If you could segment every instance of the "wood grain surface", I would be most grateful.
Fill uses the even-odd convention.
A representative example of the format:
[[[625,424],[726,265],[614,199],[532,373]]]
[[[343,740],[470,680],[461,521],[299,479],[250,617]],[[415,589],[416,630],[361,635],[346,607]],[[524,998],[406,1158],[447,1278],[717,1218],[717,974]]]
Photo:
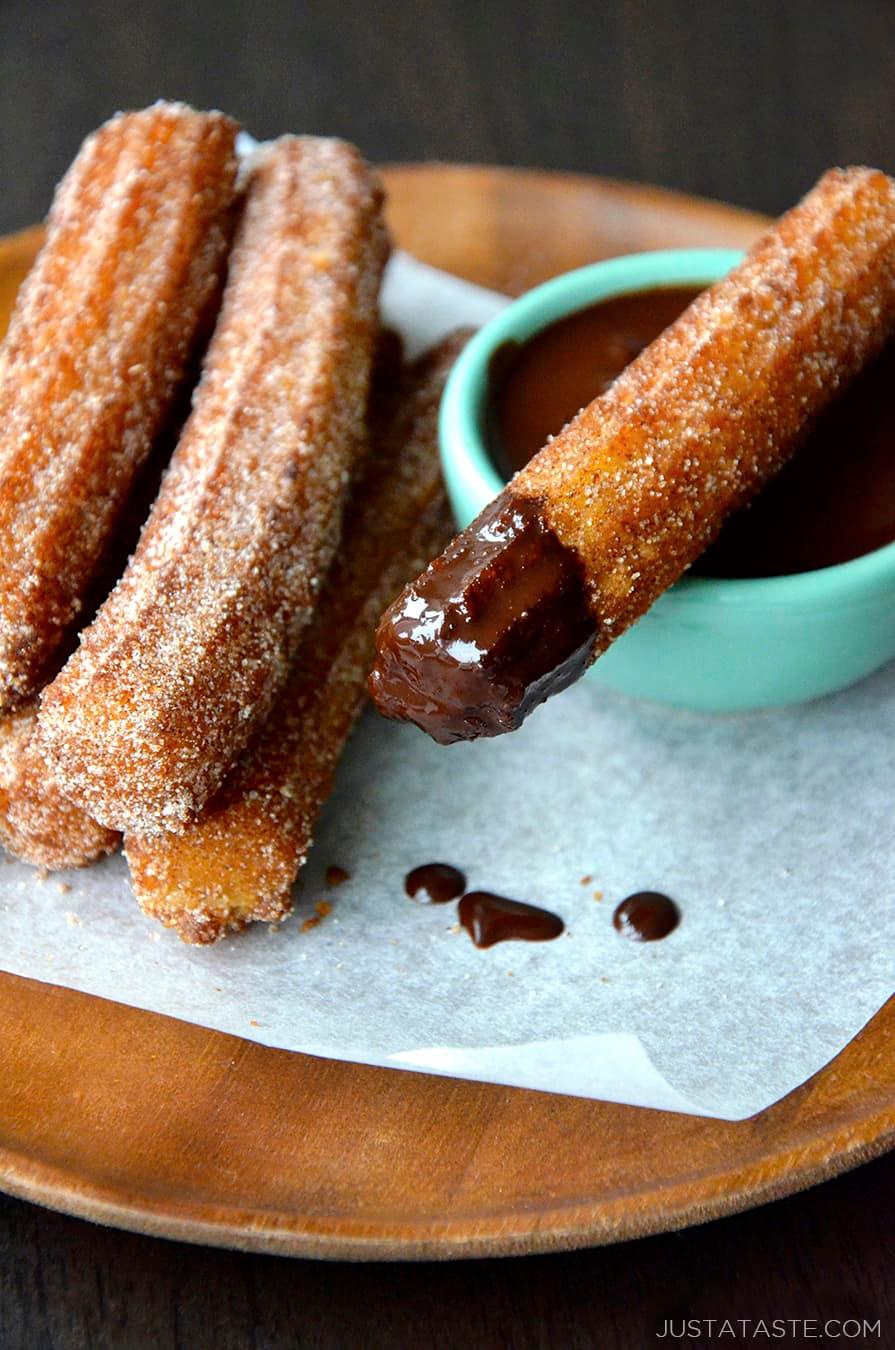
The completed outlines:
[[[8,1191],[64,1210],[139,1231],[252,1250],[349,1259],[443,1258],[546,1251],[617,1240],[690,1224],[783,1195],[870,1158],[895,1140],[895,1001],[824,1072],[755,1120],[734,1124],[324,1061],[277,1051],[62,989],[0,977],[0,1023],[21,1029],[0,1043],[0,1182]],[[559,270],[619,251],[686,243],[745,244],[760,230],[762,218],[658,191],[559,175],[422,165],[388,170],[392,225],[399,243],[427,260],[482,282],[516,291]],[[0,293],[11,296],[40,238],[31,231],[0,246]]]

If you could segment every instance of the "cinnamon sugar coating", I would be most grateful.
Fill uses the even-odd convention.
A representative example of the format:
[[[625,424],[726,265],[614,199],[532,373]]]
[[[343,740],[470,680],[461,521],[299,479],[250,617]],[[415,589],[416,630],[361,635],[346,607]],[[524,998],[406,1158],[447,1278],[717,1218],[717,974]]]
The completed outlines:
[[[345,490],[362,441],[371,362],[378,325],[377,296],[387,248],[378,182],[352,147],[335,140],[285,137],[259,155],[251,173],[222,305],[190,416],[133,559],[69,662],[43,697],[40,719],[46,745],[67,793],[104,823],[144,834],[179,828],[212,794],[266,715],[282,683],[338,541]]]
[[[0,718],[0,842],[16,858],[36,866],[59,870],[84,866],[115,849],[120,839],[118,834],[101,826],[63,796],[42,751],[37,733],[37,703],[33,702]]]
[[[291,888],[307,854],[320,809],[328,796],[337,763],[363,702],[378,617],[402,584],[452,533],[437,458],[437,412],[444,380],[466,336],[458,334],[412,367],[374,421],[373,446],[347,515],[342,546],[296,660],[290,679],[261,731],[216,796],[182,834],[151,838],[127,837],[126,848],[135,893],[144,911],[176,930],[185,942],[209,943],[256,920],[278,921],[292,910]]]
[[[143,111],[117,116],[89,137],[58,188],[49,219],[46,242],[20,292],[0,357],[0,694],[0,712],[31,698],[50,674],[73,627],[82,619],[86,595],[96,576],[138,470],[150,452],[214,317],[232,225],[236,174],[235,123],[219,113],[199,113],[181,105],[161,103]]]
[[[562,543],[580,557],[597,630],[594,657],[635,621],[710,544],[728,515],[752,497],[804,440],[818,414],[880,349],[895,327],[895,181],[877,170],[854,168],[828,171],[811,192],[753,247],[742,264],[703,294],[623,372],[606,393],[588,406],[512,480],[511,492],[539,503],[542,515]]]

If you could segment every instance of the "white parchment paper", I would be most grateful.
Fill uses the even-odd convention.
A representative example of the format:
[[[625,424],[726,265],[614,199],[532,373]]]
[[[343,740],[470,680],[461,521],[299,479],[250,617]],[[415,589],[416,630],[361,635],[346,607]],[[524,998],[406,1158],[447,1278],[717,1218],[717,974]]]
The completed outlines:
[[[439,749],[418,732],[365,714],[346,754],[297,895],[296,916],[278,931],[258,929],[209,949],[190,949],[140,915],[120,856],[83,872],[45,877],[13,861],[0,868],[0,967],[291,1050],[733,1119],[765,1108],[828,1062],[879,1008],[895,986],[895,830],[892,825],[895,665],[843,694],[792,710],[734,716],[701,715],[641,704],[583,682],[538,711],[518,733],[495,741]],[[479,952],[456,926],[454,906],[415,906],[402,892],[407,869],[432,860],[449,861],[466,871],[470,885],[543,904],[563,915],[568,931],[551,944],[509,943]],[[504,301],[398,255],[389,268],[382,309],[416,350],[460,323],[482,323]],[[641,888],[664,890],[682,905],[683,924],[663,942],[641,945],[621,939],[610,923],[615,902]],[[310,932],[301,928],[321,897],[333,904],[332,913]],[[344,865],[352,879],[328,891],[323,876],[328,864]]]

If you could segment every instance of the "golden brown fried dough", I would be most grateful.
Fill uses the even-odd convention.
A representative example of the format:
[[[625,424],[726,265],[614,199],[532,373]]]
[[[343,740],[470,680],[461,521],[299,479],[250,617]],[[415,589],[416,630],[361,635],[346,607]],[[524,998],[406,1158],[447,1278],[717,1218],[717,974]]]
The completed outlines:
[[[235,187],[234,122],[218,113],[199,113],[178,104],[158,104],[144,111],[118,116],[89,137],[59,187],[49,219],[46,242],[22,288],[0,356],[0,702],[2,712],[34,696],[58,663],[63,645],[79,619],[136,476],[168,418],[215,311],[232,224]]]
[[[188,942],[209,943],[256,920],[278,921],[291,911],[291,888],[306,856],[321,807],[329,794],[336,765],[362,704],[378,617],[405,579],[451,535],[437,458],[437,409],[444,380],[464,338],[458,334],[412,367],[374,432],[369,463],[356,488],[346,522],[342,546],[296,660],[293,673],[263,729],[218,794],[184,832],[159,838],[126,837],[126,850],[135,891],[143,910],[177,931]]]
[[[46,744],[66,793],[104,823],[143,834],[180,828],[214,791],[265,717],[282,685],[337,544],[347,485],[363,438],[370,369],[378,328],[378,288],[387,250],[378,182],[353,148],[340,141],[287,137],[262,152],[251,174],[220,315],[190,416],[133,559],[69,662],[43,697],[40,719]]]
[[[112,851],[119,842],[119,834],[101,826],[63,796],[42,751],[37,733],[37,704],[32,703],[0,718],[0,842],[15,857],[28,863],[53,870],[81,867]]]

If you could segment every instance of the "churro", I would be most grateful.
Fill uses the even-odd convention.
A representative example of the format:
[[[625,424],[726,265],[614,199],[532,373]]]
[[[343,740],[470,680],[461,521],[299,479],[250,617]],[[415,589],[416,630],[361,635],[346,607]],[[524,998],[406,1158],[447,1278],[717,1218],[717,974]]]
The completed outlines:
[[[565,427],[391,607],[380,626],[371,690],[382,713],[413,721],[442,743],[511,731],[545,698],[570,684],[676,580],[716,536],[726,516],[743,504],[778,470],[806,436],[817,415],[879,349],[895,327],[895,181],[872,169],[833,170],[753,248],[739,268],[703,294],[596,399]]]
[[[260,153],[251,173],[220,314],[190,416],[133,559],[65,668],[43,696],[40,719],[44,740],[65,792],[104,824],[144,834],[182,827],[214,791],[265,717],[289,671],[289,665],[336,547],[349,476],[363,441],[370,368],[378,326],[377,296],[387,250],[379,184],[353,148],[337,140],[285,137]]]
[[[232,226],[236,171],[234,148],[236,124],[219,113],[199,113],[177,104],[158,104],[144,111],[117,116],[88,138],[58,189],[49,218],[46,242],[20,292],[0,357],[0,706],[3,712],[33,697],[53,670],[76,621],[83,620],[86,595],[98,572],[134,480],[164,424],[214,316]]]
[[[67,800],[61,792],[43,753],[37,733],[37,703],[32,702],[0,718],[0,841],[10,854],[25,862],[52,870],[82,867],[111,851],[118,845],[119,834],[94,822],[87,813]]]
[[[263,729],[217,795],[183,833],[146,839],[127,835],[126,848],[135,893],[144,911],[176,930],[188,942],[209,943],[256,920],[278,921],[291,910],[291,887],[308,852],[317,817],[330,789],[336,765],[365,697],[366,676],[373,653],[375,627],[384,606],[427,557],[443,545],[451,531],[439,473],[436,446],[437,409],[443,382],[464,338],[458,334],[412,368],[374,424],[369,465],[359,481],[346,520],[343,543],[297,657],[291,677]]]

